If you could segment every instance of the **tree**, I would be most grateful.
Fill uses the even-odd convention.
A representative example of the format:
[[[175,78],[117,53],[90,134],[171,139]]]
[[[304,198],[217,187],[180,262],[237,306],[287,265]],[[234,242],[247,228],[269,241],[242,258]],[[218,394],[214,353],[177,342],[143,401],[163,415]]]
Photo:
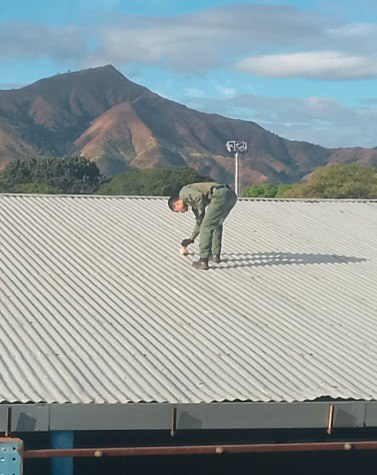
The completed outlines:
[[[359,166],[355,164],[331,164],[324,167],[320,167],[313,172],[308,183],[296,184],[282,194],[281,197],[288,198],[357,198],[363,199],[377,198],[377,170],[372,168],[367,168]]]
[[[242,195],[244,197],[248,197],[271,198],[278,197],[293,186],[289,184],[282,184],[274,185],[270,183],[262,183],[264,184],[250,186],[244,189]]]
[[[187,184],[196,182],[213,181],[210,177],[203,176],[197,173],[194,169],[186,167],[168,167],[170,168],[139,169],[121,174],[115,177],[109,182],[101,186],[96,194],[113,195],[128,195],[151,196],[168,196],[178,191]]]
[[[29,193],[44,194],[52,194],[59,193],[59,190],[46,184],[32,183],[26,183],[24,184],[18,184],[14,185],[13,190],[14,192],[19,193],[26,193],[31,194]]]
[[[75,194],[90,194],[95,192],[105,180],[98,170],[96,164],[82,157],[72,157],[56,158],[50,157],[45,158],[22,160],[17,160],[8,164],[0,175],[0,189],[19,192],[18,190],[38,190],[42,189],[32,185],[43,185],[46,192],[70,193]],[[40,192],[38,191],[29,191],[32,192]]]
[[[246,197],[272,198],[275,197],[277,191],[277,187],[274,185],[270,183],[265,183],[258,185],[254,185],[247,187],[243,190],[242,197]]]

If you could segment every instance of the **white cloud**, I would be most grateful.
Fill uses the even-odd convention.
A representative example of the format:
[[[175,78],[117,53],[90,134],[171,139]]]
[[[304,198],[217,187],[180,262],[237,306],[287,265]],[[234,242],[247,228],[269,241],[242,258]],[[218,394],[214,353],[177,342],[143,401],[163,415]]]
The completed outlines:
[[[328,33],[336,35],[342,37],[342,39],[347,38],[357,39],[362,38],[367,38],[376,33],[377,26],[373,24],[369,23],[351,23],[328,29]]]
[[[85,42],[79,29],[73,26],[61,27],[48,27],[41,25],[25,23],[11,23],[0,25],[0,59],[11,58],[15,58],[36,59],[42,57],[49,57],[58,61],[62,61],[83,58],[86,52]]]
[[[319,144],[326,147],[342,147],[353,146],[376,147],[377,143],[376,131],[377,127],[377,107],[370,102],[368,107],[346,107],[331,98],[313,97],[302,99],[275,97],[269,97],[252,94],[247,94],[228,99],[202,99],[199,105],[197,100],[194,105],[204,112],[216,113],[231,117],[254,121],[263,127],[285,138]]]
[[[205,96],[205,92],[202,90],[195,88],[186,88],[184,91],[186,95],[190,98],[204,98]]]
[[[236,63],[244,72],[281,77],[301,76],[324,79],[341,79],[375,77],[377,23],[344,23],[330,16],[303,10],[296,7],[242,4],[206,9],[194,13],[179,15],[155,16],[120,14],[106,4],[107,8],[97,25],[54,27],[26,23],[18,24],[4,24],[0,26],[0,58],[21,58],[34,59],[47,56],[58,62],[72,60],[84,67],[111,63],[120,67],[132,64],[136,66],[155,65],[182,72],[200,73],[216,69],[231,69]],[[109,0],[110,5],[118,4]]]
[[[218,86],[217,85],[217,90],[222,96],[230,98],[236,96],[236,89],[230,87]]]
[[[340,52],[332,51],[325,51],[321,52],[311,51],[307,52],[273,55],[264,55],[246,58],[238,62],[237,67],[239,71],[258,75],[285,78],[292,77],[301,77],[327,79],[331,80],[363,78],[370,77],[377,77],[377,62],[371,58],[367,58],[359,56],[349,56]]]
[[[100,62],[124,63],[129,62],[164,65],[179,71],[200,72],[231,65],[234,58],[253,52],[262,52],[266,47],[281,46],[288,47],[299,38],[301,45],[320,34],[327,22],[314,14],[290,7],[253,5],[232,5],[234,6],[209,9],[194,13],[179,16],[149,17],[126,15],[114,19],[111,25],[104,25],[94,33],[100,45],[94,56]]]
[[[219,68],[229,68],[236,63],[243,71],[276,77],[300,76],[324,79],[341,79],[375,77],[377,23],[343,23],[331,17],[287,6],[247,5],[234,5],[209,9],[194,13],[178,16],[154,17],[123,15],[110,26],[105,25],[96,32],[99,47],[94,56],[100,62],[155,64],[184,72],[201,72]]]

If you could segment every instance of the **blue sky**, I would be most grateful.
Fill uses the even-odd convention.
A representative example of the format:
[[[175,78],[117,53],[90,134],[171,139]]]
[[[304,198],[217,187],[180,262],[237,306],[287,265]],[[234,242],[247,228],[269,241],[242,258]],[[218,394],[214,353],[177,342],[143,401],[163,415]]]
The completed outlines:
[[[166,97],[200,110],[254,121],[269,130],[292,140],[302,140],[330,147],[345,146],[377,147],[377,0],[280,0],[260,1],[206,0],[38,0],[0,0],[0,89],[19,87],[60,72],[112,64],[131,79]]]

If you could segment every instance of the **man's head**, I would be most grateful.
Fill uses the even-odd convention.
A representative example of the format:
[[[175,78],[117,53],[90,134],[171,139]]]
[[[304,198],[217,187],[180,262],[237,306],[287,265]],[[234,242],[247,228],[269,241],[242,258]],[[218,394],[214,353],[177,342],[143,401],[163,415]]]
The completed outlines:
[[[171,196],[168,201],[168,205],[170,209],[174,212],[184,213],[188,211],[188,207],[184,202],[182,199],[180,199],[178,194]]]

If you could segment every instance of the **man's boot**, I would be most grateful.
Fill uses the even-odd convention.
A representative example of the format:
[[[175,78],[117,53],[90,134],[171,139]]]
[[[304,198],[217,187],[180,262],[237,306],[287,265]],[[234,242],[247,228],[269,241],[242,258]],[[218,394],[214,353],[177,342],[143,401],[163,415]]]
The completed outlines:
[[[208,258],[201,258],[197,261],[193,262],[193,267],[197,268],[195,269],[207,270],[209,269],[208,260]]]
[[[212,257],[212,261],[217,264],[220,264],[221,262],[221,260],[220,255],[213,255]]]

